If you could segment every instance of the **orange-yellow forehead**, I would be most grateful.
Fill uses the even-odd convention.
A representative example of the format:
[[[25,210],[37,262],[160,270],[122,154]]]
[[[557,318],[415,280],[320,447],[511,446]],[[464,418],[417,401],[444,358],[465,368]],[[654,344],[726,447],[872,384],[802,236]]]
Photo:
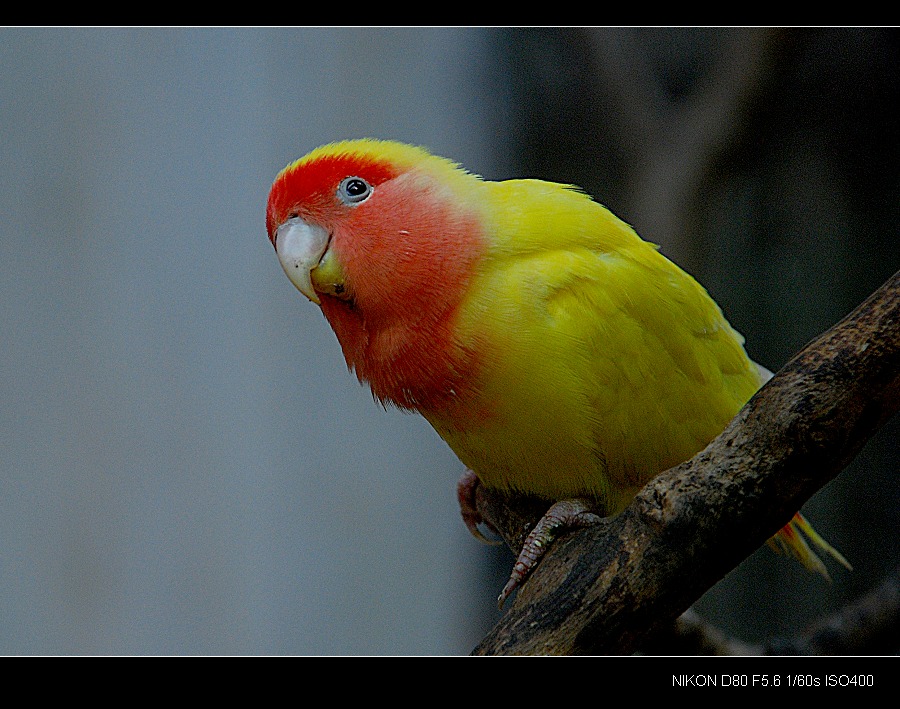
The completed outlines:
[[[293,213],[327,211],[334,207],[337,188],[342,179],[352,176],[361,177],[374,186],[378,185],[412,169],[420,169],[437,174],[443,180],[454,180],[465,174],[456,164],[449,160],[432,155],[422,148],[393,141],[369,139],[362,139],[332,143],[317,148],[285,168],[276,178],[270,191],[267,210],[267,227],[270,237],[277,226]]]
[[[267,210],[267,229],[271,238],[275,228],[293,212],[307,210],[326,209],[333,205],[339,183],[348,176],[361,177],[371,184],[376,186],[398,175],[398,168],[386,161],[375,157],[348,153],[323,154],[312,159],[305,158],[285,168],[276,178],[270,191]]]

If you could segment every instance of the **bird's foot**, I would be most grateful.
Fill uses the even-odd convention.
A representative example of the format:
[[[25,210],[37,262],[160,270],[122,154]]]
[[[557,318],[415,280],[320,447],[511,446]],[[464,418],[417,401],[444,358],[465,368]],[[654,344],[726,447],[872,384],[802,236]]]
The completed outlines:
[[[525,580],[545,553],[550,543],[557,537],[561,530],[585,527],[601,522],[602,517],[593,511],[595,507],[586,499],[574,498],[554,503],[534,527],[526,539],[511,572],[511,576],[498,597],[498,608],[502,608],[507,599]]]
[[[480,484],[478,477],[470,470],[466,470],[457,484],[457,496],[460,508],[460,513],[467,528],[474,537],[486,544],[495,545],[501,543],[496,540],[489,540],[480,530],[479,525],[483,524],[493,533],[497,532],[490,523],[484,519],[477,509],[476,500],[477,489]]]

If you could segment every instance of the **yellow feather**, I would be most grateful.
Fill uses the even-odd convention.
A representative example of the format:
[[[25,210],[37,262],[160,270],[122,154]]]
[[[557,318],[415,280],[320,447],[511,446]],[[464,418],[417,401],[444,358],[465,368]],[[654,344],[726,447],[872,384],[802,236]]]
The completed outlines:
[[[489,486],[531,493],[554,499],[583,495],[600,498],[609,514],[623,507],[638,488],[657,473],[692,456],[718,434],[761,384],[759,372],[744,352],[741,340],[706,291],[608,210],[571,187],[533,180],[515,180],[498,183],[482,182],[489,250],[472,285],[458,325],[459,336],[477,350],[490,352],[479,381],[483,415],[463,422],[434,413],[426,414],[457,454]]]

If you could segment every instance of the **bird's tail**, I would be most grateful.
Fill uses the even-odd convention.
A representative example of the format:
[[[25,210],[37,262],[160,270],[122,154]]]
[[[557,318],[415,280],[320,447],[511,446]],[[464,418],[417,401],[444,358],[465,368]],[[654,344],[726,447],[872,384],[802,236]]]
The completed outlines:
[[[853,570],[851,566],[841,553],[836,550],[818,534],[804,517],[799,512],[794,515],[791,521],[769,540],[769,545],[775,549],[783,551],[795,557],[808,569],[822,574],[826,579],[831,580],[824,563],[810,547],[807,540],[820,549],[825,552],[849,570]]]

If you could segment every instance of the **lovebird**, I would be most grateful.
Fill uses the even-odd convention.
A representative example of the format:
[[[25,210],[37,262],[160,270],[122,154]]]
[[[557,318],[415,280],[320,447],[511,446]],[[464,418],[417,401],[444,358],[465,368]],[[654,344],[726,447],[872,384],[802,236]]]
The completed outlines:
[[[582,525],[622,510],[645,483],[659,473],[694,456],[716,437],[771,374],[748,357],[744,342],[703,287],[605,207],[574,186],[533,179],[488,181],[425,149],[393,141],[362,139],[330,143],[287,165],[275,178],[268,197],[265,228],[284,272],[296,288],[320,308],[337,337],[348,366],[381,403],[423,415],[466,467],[457,490],[463,519],[474,535],[482,537],[473,495],[478,485],[547,498],[548,510],[520,553],[500,603],[524,580],[559,527]],[[807,540],[849,568],[845,558],[820,537],[799,513],[770,540],[827,578],[826,568]]]

